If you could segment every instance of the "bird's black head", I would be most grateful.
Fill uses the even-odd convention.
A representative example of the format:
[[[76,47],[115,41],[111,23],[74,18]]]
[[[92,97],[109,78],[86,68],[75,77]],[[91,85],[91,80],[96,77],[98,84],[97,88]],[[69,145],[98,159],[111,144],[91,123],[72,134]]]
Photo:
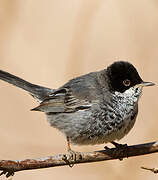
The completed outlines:
[[[115,62],[107,68],[107,74],[109,78],[110,82],[110,86],[113,91],[117,91],[122,93],[131,87],[136,86],[134,85],[139,84],[143,82],[143,81],[139,75],[136,69],[131,63],[123,61],[119,61]]]

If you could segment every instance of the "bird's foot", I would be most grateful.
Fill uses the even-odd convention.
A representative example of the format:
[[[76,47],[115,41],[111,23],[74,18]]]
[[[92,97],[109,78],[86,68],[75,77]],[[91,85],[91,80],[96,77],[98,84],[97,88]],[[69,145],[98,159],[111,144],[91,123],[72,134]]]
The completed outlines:
[[[113,141],[111,143],[116,147],[117,151],[121,154],[126,154],[127,159],[128,157],[128,145],[126,144],[120,144]],[[124,158],[119,158],[120,161],[124,160],[122,159]]]
[[[126,144],[120,144],[113,141],[111,143],[116,147],[115,150],[111,151],[112,149],[106,146],[104,148],[108,153],[112,155],[111,153],[114,153],[114,155],[118,154],[120,157],[120,155],[123,156],[126,154],[127,159],[128,157],[128,145]],[[122,159],[124,158],[119,158],[120,161],[124,160]]]
[[[114,148],[121,149],[125,149],[129,146],[126,144],[120,144],[113,141],[110,143],[112,144],[116,147]],[[104,147],[105,150],[109,150],[110,148],[107,146]]]
[[[74,151],[70,149],[71,150],[68,150],[67,154],[65,154],[63,155],[63,159],[67,164],[68,162],[69,167],[71,167],[71,169],[74,165],[76,161],[76,159],[79,159],[77,158],[82,159],[81,153]]]
[[[111,142],[116,148],[121,149],[127,149],[128,145],[126,144],[120,144],[113,141]]]

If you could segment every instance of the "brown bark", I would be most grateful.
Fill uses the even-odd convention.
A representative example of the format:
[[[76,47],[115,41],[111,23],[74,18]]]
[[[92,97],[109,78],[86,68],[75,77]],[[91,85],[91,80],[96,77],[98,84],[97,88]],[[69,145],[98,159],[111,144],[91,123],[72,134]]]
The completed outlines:
[[[46,168],[50,167],[70,165],[82,163],[88,163],[100,161],[110,160],[115,159],[119,159],[121,160],[126,157],[138,156],[153,153],[158,152],[158,142],[154,141],[156,142],[145,143],[147,144],[141,144],[129,146],[125,146],[114,148],[105,148],[105,150],[92,152],[80,152],[76,153],[76,159],[71,161],[69,160],[68,162],[67,158],[68,154],[60,154],[52,156],[35,159],[15,160],[0,160],[0,169],[2,172],[0,175],[4,174],[8,177],[14,175],[15,172],[19,171],[35,169]]]

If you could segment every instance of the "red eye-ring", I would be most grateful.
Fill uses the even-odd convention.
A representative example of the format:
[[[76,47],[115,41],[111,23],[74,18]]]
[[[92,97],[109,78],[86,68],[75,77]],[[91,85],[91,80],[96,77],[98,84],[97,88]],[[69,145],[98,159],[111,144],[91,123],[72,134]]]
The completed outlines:
[[[131,82],[129,79],[125,79],[123,82],[124,86],[130,86]]]

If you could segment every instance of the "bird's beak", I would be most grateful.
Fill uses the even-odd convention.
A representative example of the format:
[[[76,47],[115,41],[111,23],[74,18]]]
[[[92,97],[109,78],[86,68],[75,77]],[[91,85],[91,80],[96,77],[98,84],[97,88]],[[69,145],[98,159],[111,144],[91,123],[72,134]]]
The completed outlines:
[[[155,84],[156,83],[148,82],[143,82],[145,81],[141,82],[141,83],[136,85],[135,87],[137,88],[138,87],[143,87],[150,86],[154,86]]]

